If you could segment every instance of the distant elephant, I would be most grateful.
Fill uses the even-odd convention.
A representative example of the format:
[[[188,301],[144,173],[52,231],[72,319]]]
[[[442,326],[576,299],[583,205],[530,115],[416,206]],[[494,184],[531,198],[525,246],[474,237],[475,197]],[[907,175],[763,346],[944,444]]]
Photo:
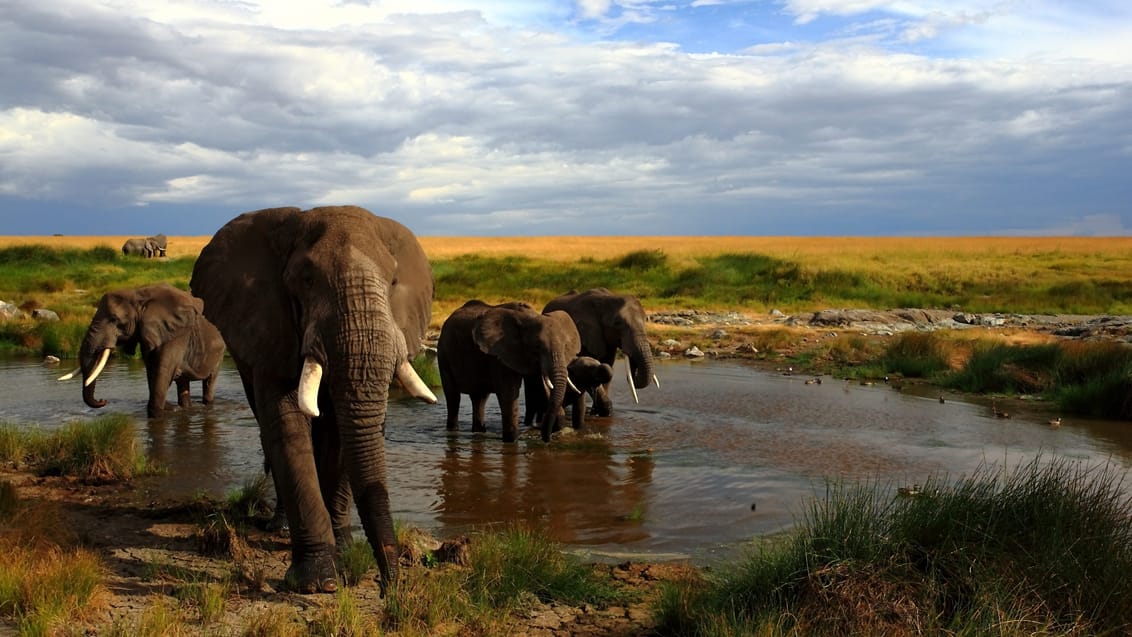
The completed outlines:
[[[415,235],[402,224],[353,205],[310,209],[279,208],[243,213],[222,227],[200,253],[191,276],[191,289],[205,301],[205,314],[223,333],[260,429],[262,447],[290,526],[291,558],[286,583],[302,593],[336,591],[336,549],[349,539],[350,499],[356,503],[363,528],[378,562],[382,592],[397,578],[399,549],[393,527],[384,450],[387,404],[390,385],[396,377],[412,395],[435,404],[436,398],[414,371],[410,361],[418,351],[430,319],[434,285],[430,265]]]
[[[604,288],[596,288],[581,292],[572,291],[549,301],[543,311],[548,312],[559,310],[567,312],[574,321],[582,341],[581,355],[588,356],[613,366],[618,348],[627,356],[627,377],[634,399],[637,400],[637,391],[654,381],[659,389],[659,380],[655,377],[653,354],[645,332],[646,315],[638,299],[634,296],[615,294]],[[594,399],[593,415],[608,416],[612,410],[612,401],[609,395],[609,382],[593,391]]]
[[[571,318],[563,312],[539,313],[525,303],[510,303],[494,306],[472,299],[453,312],[443,323],[437,344],[437,362],[447,406],[447,429],[458,430],[460,394],[469,394],[473,408],[473,431],[485,431],[484,406],[489,394],[496,394],[502,414],[502,437],[505,442],[514,442],[518,436],[518,402],[520,387],[526,375],[550,392],[546,412],[551,415],[542,420],[542,439],[548,442],[568,386],[568,364],[576,357],[581,346],[579,336]]]
[[[122,247],[122,251],[124,255],[129,256],[133,255],[147,257],[152,256],[148,253],[152,248],[147,242],[147,238],[142,238],[131,238],[126,240]]]
[[[613,377],[613,367],[588,356],[579,356],[569,363],[567,367],[570,385],[565,393],[563,406],[571,406],[571,426],[578,431],[584,427],[586,407],[586,395],[610,382]],[[524,426],[528,427],[537,422],[541,422],[547,408],[547,395],[540,383],[530,381],[538,379],[524,378],[525,400],[525,409]]]
[[[202,381],[202,399],[205,404],[213,402],[215,384],[224,350],[224,342],[216,327],[203,316],[203,301],[168,284],[163,283],[134,289],[123,289],[109,292],[101,298],[79,350],[80,369],[84,380],[82,395],[84,402],[90,407],[101,408],[107,401],[95,398],[96,381],[114,348],[119,347],[131,354],[139,344],[146,368],[149,393],[147,416],[158,417],[164,410],[168,388],[174,381],[177,385],[178,403],[182,408],[190,406],[190,381]],[[60,380],[72,377],[74,371]]]
[[[149,256],[156,257],[166,257],[167,245],[167,237],[163,234],[158,234],[147,238],[150,243],[152,254]]]

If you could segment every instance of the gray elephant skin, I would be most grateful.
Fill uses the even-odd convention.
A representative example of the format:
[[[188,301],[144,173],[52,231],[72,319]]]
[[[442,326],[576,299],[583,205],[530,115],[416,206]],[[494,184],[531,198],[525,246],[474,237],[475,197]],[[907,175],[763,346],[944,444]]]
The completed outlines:
[[[567,389],[568,364],[576,357],[581,346],[579,336],[571,318],[563,312],[541,314],[525,303],[517,302],[493,306],[473,299],[453,312],[444,322],[437,343],[437,362],[447,406],[447,430],[457,430],[461,393],[470,395],[473,409],[473,431],[485,431],[484,408],[488,395],[496,393],[502,416],[502,439],[508,443],[518,438],[518,397],[524,377],[531,377],[549,393],[546,412],[551,415],[542,420],[542,439],[548,442]]]
[[[163,234],[158,234],[150,237],[128,239],[122,246],[122,250],[123,254],[129,256],[134,255],[146,258],[161,257],[166,256],[167,244],[167,237]]]
[[[310,209],[276,208],[244,213],[223,226],[201,252],[192,272],[191,289],[205,301],[205,314],[223,333],[260,429],[262,446],[290,527],[292,558],[286,584],[302,593],[336,591],[335,550],[350,538],[349,510],[352,499],[379,566],[382,591],[398,577],[398,551],[390,505],[384,449],[387,402],[391,382],[396,377],[412,395],[435,404],[436,398],[410,366],[429,322],[434,283],[429,262],[413,233],[400,223],[351,205]]]
[[[164,410],[168,388],[175,382],[177,386],[178,403],[182,408],[190,406],[190,381],[202,381],[202,401],[207,404],[213,401],[215,383],[224,351],[224,342],[216,327],[203,316],[203,301],[168,284],[162,283],[133,289],[122,289],[107,293],[101,299],[80,347],[79,358],[83,381],[82,398],[89,407],[100,408],[106,404],[105,400],[95,398],[96,380],[103,370],[112,350],[117,347],[132,354],[139,345],[145,366],[149,393],[147,412],[148,417],[158,417]]]
[[[615,294],[605,288],[595,288],[581,292],[572,291],[547,302],[543,312],[564,311],[573,319],[582,341],[581,354],[613,366],[619,348],[627,358],[629,385],[636,401],[637,391],[654,382],[660,387],[654,372],[654,360],[646,332],[646,315],[639,300],[635,296]],[[612,401],[609,394],[609,382],[593,390],[594,404],[591,413],[596,416],[609,416],[612,411]]]
[[[565,392],[563,407],[569,406],[571,410],[571,426],[577,430],[583,429],[585,424],[586,402],[587,393],[591,393],[610,383],[613,377],[613,367],[588,356],[579,356],[568,364],[567,369],[571,384]],[[537,378],[526,377],[524,381],[525,397],[525,407],[524,426],[528,427],[544,418],[547,407],[547,395]],[[561,410],[555,422],[560,422],[564,414]]]

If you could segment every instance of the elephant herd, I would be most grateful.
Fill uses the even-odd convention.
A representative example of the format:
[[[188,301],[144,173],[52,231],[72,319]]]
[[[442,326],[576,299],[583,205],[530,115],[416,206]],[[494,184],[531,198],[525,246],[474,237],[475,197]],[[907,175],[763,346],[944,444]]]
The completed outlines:
[[[225,346],[234,362],[259,429],[264,454],[291,531],[292,557],[286,581],[298,592],[336,591],[335,549],[349,537],[349,507],[353,501],[379,567],[382,590],[398,576],[398,553],[388,492],[384,446],[388,389],[395,378],[415,398],[436,404],[437,398],[411,367],[429,324],[434,290],[431,266],[418,240],[406,226],[352,205],[310,209],[274,208],[240,214],[219,229],[198,256],[190,280],[191,295],[164,283],[102,296],[79,351],[79,368],[61,380],[82,372],[84,403],[95,408],[106,402],[95,398],[95,383],[114,347],[141,348],[149,387],[148,416],[161,415],[169,385],[176,382],[179,406],[189,405],[189,381],[203,381],[203,402],[210,402]],[[485,431],[484,407],[488,394],[496,393],[502,414],[502,439],[518,439],[518,392],[524,386],[526,426],[539,423],[545,441],[571,407],[574,428],[582,427],[587,395],[593,397],[592,415],[610,415],[612,368],[618,349],[625,354],[632,393],[655,381],[651,351],[645,336],[645,313],[636,298],[598,289],[561,295],[539,311],[521,301],[492,306],[472,299],[452,313],[443,325],[437,344],[437,362],[447,406],[446,428],[457,429],[461,393],[472,398],[474,431]]]
[[[122,247],[123,254],[127,256],[141,256],[145,258],[165,257],[167,248],[167,237],[163,234],[158,234],[153,236],[141,238],[131,238],[126,240]]]

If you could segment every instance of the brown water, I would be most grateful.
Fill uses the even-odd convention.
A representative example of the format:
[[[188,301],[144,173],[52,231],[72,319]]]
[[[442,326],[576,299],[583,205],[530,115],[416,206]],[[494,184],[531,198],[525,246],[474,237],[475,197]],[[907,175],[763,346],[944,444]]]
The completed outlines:
[[[827,480],[871,480],[892,489],[940,475],[958,478],[985,463],[1012,466],[1036,455],[1065,457],[1096,465],[1111,463],[1126,475],[1132,467],[1132,425],[1070,418],[1058,430],[1045,425],[1052,413],[1012,406],[1012,419],[993,419],[988,406],[950,398],[941,405],[936,391],[897,391],[886,385],[867,386],[826,378],[821,385],[805,385],[805,377],[762,372],[737,362],[675,361],[660,364],[661,388],[640,391],[641,404],[635,406],[623,382],[614,388],[615,416],[593,420],[586,431],[544,446],[533,432],[514,445],[500,441],[498,406],[489,400],[487,435],[470,433],[470,406],[465,396],[459,433],[445,431],[445,408],[398,397],[390,403],[387,431],[387,458],[395,516],[444,536],[512,521],[531,522],[574,548],[597,558],[631,556],[709,558],[732,551],[748,539],[789,528],[813,496],[822,494]],[[62,422],[116,410],[136,417],[139,436],[152,456],[169,467],[169,475],[154,479],[162,492],[183,496],[203,491],[220,496],[261,474],[262,458],[257,429],[233,367],[226,367],[218,384],[216,404],[182,411],[174,407],[161,419],[145,419],[145,370],[138,361],[113,361],[99,381],[98,394],[111,402],[101,411],[82,404],[79,381],[56,382],[66,368],[46,368],[34,362],[0,360],[0,421],[52,428]],[[193,384],[194,399],[199,399],[199,383]]]

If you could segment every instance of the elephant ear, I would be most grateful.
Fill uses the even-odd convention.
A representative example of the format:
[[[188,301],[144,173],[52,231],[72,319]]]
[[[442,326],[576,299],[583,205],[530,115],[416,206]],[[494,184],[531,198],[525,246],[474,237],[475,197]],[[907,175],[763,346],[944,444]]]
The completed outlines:
[[[285,372],[299,369],[299,348],[294,307],[283,283],[283,272],[300,223],[300,208],[287,207],[245,213],[226,223],[203,249],[195,264],[190,284],[193,295],[203,300],[205,317],[218,328],[234,358],[247,364]]]
[[[578,356],[582,348],[580,334],[571,315],[562,310],[554,310],[543,315],[543,319],[546,324],[564,339],[563,344],[564,353],[572,357]]]
[[[203,302],[187,293],[167,284],[161,284],[139,289],[139,332],[143,351],[152,351],[195,325],[203,311]]]
[[[391,282],[390,303],[394,321],[401,330],[406,343],[408,356],[411,360],[418,353],[431,318],[431,307],[434,294],[434,279],[428,259],[413,233],[401,223],[385,217],[374,217],[374,221],[379,229],[379,234],[396,263]]]
[[[524,327],[524,321],[539,320],[539,315],[533,310],[495,307],[485,312],[473,328],[473,339],[481,351],[497,358],[509,368],[521,374],[530,374],[539,372],[536,344],[529,347],[524,342],[526,334],[532,327]],[[535,353],[532,360],[531,352]]]

